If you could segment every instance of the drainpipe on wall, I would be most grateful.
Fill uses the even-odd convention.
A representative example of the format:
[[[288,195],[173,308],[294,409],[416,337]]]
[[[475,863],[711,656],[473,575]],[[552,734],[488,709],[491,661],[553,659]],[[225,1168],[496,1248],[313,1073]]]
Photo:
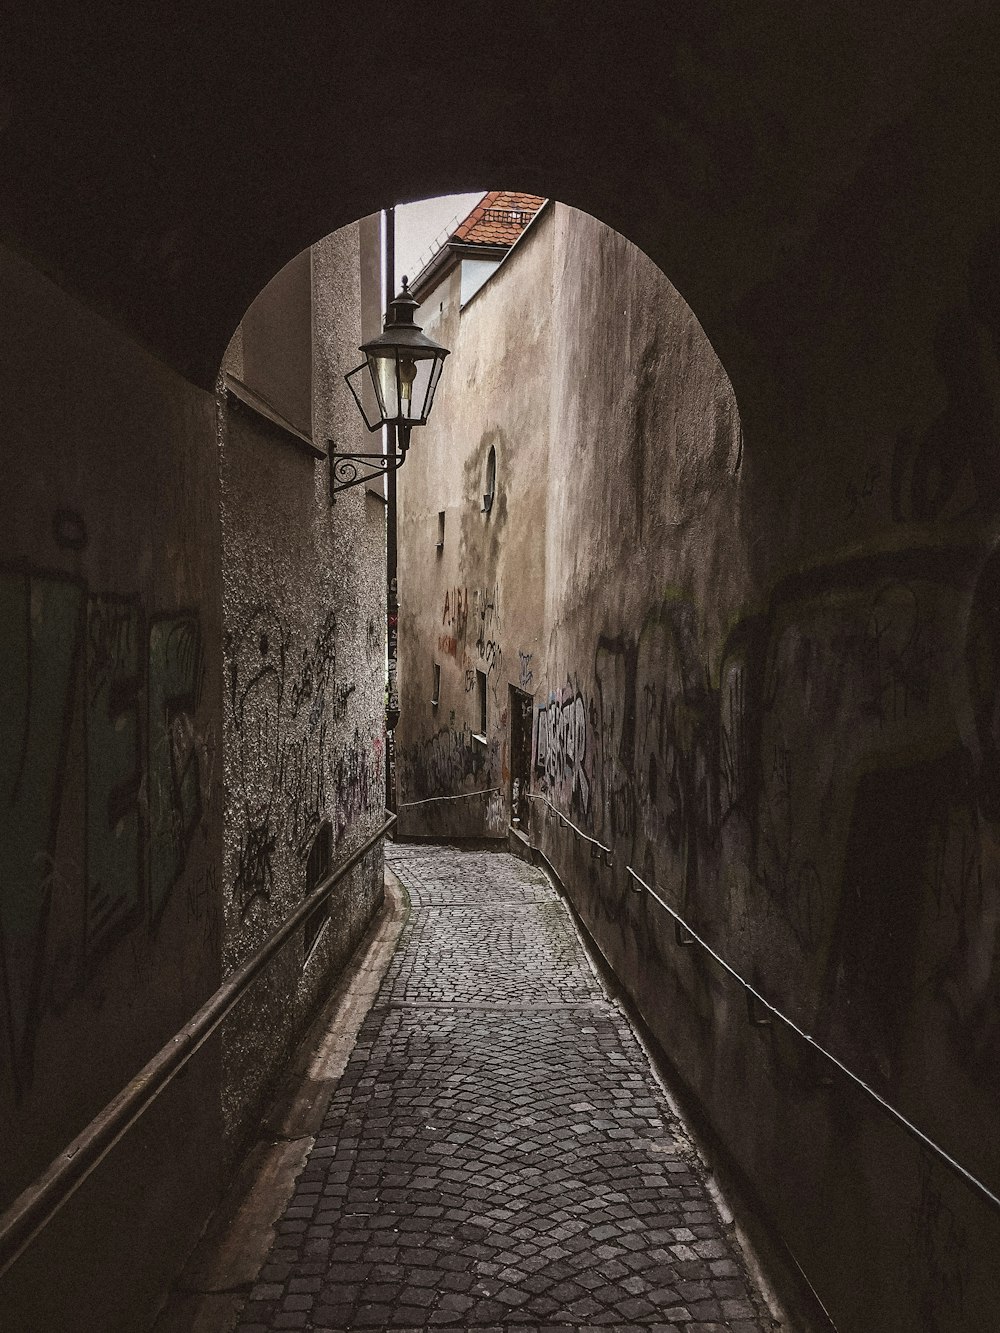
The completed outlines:
[[[397,565],[397,503],[396,472],[390,469],[386,477],[387,519],[387,681],[385,766],[386,782],[386,809],[396,813],[395,752],[394,732],[400,716],[397,677],[397,640],[398,618]],[[384,309],[395,294],[395,208],[390,206],[384,212]],[[390,453],[396,453],[396,427],[389,424],[384,448]]]

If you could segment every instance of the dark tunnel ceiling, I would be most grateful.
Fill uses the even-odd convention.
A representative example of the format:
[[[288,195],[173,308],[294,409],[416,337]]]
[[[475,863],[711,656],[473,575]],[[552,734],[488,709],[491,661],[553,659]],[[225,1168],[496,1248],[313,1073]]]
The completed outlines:
[[[204,386],[212,382],[225,343],[249,302],[286,260],[323,234],[391,202],[488,184],[543,193],[585,209],[625,234],[661,265],[698,314],[727,366],[741,360],[741,338],[789,340],[812,320],[835,314],[845,286],[858,284],[907,233],[909,210],[941,213],[943,234],[965,208],[948,167],[961,140],[968,170],[996,144],[997,17],[982,5],[846,3],[814,12],[793,3],[667,7],[659,0],[607,5],[514,0],[502,9],[439,0],[432,6],[243,3],[62,5],[20,2],[0,60],[0,225],[6,240],[61,283]],[[768,286],[793,291],[794,301],[765,300],[758,328],[736,329],[741,303]]]

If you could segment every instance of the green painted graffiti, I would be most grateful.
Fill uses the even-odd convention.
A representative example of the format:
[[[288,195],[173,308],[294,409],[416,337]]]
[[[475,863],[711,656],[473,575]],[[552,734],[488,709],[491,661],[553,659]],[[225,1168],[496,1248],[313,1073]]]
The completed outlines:
[[[200,754],[195,723],[203,668],[201,632],[197,614],[186,612],[147,621],[139,600],[89,593],[83,581],[40,571],[0,570],[0,833],[5,851],[0,888],[0,1004],[16,1095],[30,1083],[35,1033],[41,1009],[49,919],[54,894],[81,893],[81,958],[84,963],[144,920],[153,929],[186,862],[191,840],[202,818]],[[82,850],[83,868],[57,866],[57,841],[64,836]]]
[[[0,577],[0,778],[0,835],[4,849],[0,894],[0,964],[7,1033],[17,1088],[25,1071],[25,1051],[30,1072],[31,1034],[37,1014],[42,956],[37,944],[44,936],[50,901],[50,878],[61,797],[75,670],[82,644],[84,588],[76,582],[14,573]]]

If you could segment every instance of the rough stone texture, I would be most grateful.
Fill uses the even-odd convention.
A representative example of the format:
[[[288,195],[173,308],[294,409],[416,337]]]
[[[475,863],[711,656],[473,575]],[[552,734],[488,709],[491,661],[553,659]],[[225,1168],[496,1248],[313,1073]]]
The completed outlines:
[[[328,835],[330,868],[380,824],[384,808],[383,701],[385,614],[384,504],[360,488],[330,503],[328,461],[314,458],[271,424],[228,399],[220,414],[223,544],[224,698],[226,710],[225,963],[235,967],[269,936],[308,892],[309,855],[317,839]],[[260,295],[223,367],[238,376],[263,375],[248,384],[281,414],[302,427],[304,398],[313,404],[311,434],[321,448],[333,437],[341,448],[361,448],[363,428],[342,376],[359,355],[361,294],[358,227],[352,226],[318,244]],[[304,932],[287,946],[226,1025],[224,1040],[224,1116],[229,1161],[241,1151],[295,1040],[322,995],[358,942],[381,896],[381,854],[376,850],[336,888],[319,934],[307,941]],[[278,364],[263,374],[275,328],[289,336]]]
[[[323,1128],[278,1229],[278,1239],[243,1311],[240,1333],[287,1328],[460,1328],[726,1330],[761,1333],[771,1322],[705,1186],[703,1168],[675,1120],[627,1022],[598,986],[566,909],[541,874],[510,856],[395,847],[386,855],[411,894],[412,911],[396,956],[331,1103]],[[525,965],[508,951],[514,919]]]

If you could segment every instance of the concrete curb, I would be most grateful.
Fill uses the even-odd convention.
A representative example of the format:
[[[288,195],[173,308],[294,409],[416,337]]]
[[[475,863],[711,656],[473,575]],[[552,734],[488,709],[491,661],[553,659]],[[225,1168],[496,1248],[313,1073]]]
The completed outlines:
[[[261,1124],[258,1139],[249,1152],[154,1322],[150,1333],[232,1333],[245,1299],[265,1262],[275,1235],[274,1224],[284,1211],[314,1143],[332,1095],[356,1043],[358,1032],[378,993],[408,915],[409,903],[403,884],[387,865],[384,872],[385,894],[382,907],[327,1000],[300,1043],[278,1095]]]

